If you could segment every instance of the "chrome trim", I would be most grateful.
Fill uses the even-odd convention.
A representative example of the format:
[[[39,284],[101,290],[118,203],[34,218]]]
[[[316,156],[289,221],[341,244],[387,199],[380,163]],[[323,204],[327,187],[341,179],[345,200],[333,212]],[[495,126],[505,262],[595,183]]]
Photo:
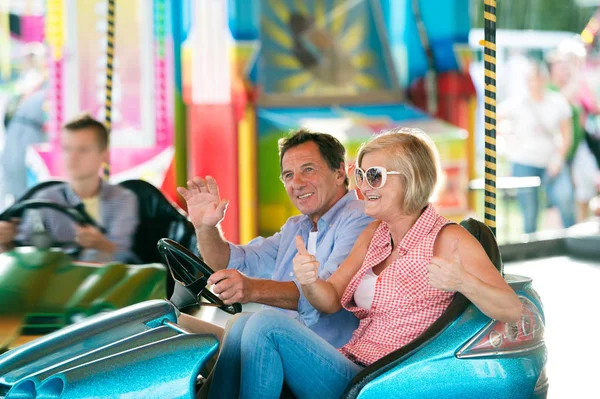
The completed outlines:
[[[466,350],[468,348],[476,342],[483,336],[486,335],[491,328],[496,322],[496,320],[492,319],[486,325],[482,330],[474,336],[455,353],[455,356],[460,359],[461,358],[466,358],[463,356],[469,356],[467,355],[463,355],[463,354]]]
[[[545,345],[545,341],[543,340],[536,344],[527,348],[511,349],[500,351],[494,351],[482,352],[474,354],[463,354],[464,350],[462,349],[455,354],[458,359],[465,359],[483,357],[513,355],[519,355],[531,352],[536,350]]]
[[[191,332],[186,330],[182,327],[179,325],[168,320],[163,321],[163,325],[165,325],[182,334],[186,334],[187,335],[192,334]]]

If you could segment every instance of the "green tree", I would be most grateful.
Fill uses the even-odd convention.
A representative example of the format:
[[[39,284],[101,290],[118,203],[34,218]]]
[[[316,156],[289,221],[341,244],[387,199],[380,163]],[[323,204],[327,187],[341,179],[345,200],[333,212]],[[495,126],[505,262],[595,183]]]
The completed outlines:
[[[576,0],[497,0],[497,29],[511,29],[524,30],[528,29],[568,31],[580,33],[586,25],[596,10],[596,7],[581,7],[576,4]],[[483,0],[471,0],[471,10],[473,27],[483,28],[484,24],[483,12],[484,6]]]

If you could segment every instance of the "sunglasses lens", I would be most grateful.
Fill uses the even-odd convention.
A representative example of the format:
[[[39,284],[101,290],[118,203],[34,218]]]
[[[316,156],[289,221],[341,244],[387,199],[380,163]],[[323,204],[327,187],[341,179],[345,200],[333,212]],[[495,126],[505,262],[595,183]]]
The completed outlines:
[[[382,180],[382,173],[381,169],[375,167],[371,168],[370,168],[366,171],[366,175],[367,181],[373,188],[377,188],[381,186]]]

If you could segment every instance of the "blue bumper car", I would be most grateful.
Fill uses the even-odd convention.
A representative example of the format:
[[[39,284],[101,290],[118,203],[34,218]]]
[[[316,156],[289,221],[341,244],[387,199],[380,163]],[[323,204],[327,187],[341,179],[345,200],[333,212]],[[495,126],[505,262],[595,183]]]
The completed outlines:
[[[0,399],[26,398],[65,399],[89,397],[116,398],[195,398],[201,367],[219,348],[215,336],[191,334],[176,324],[179,311],[175,301],[152,300],[106,314],[94,316],[22,346],[0,356]],[[489,319],[463,296],[457,294],[447,311],[419,337],[404,347],[388,355],[361,371],[346,389],[343,398],[376,398],[389,397],[420,398],[445,397],[478,398],[484,397],[545,398],[549,387],[545,372],[547,353],[544,338],[545,321],[541,300],[533,288],[531,278],[505,274],[506,280],[518,295],[524,306],[522,317],[516,324],[504,323]],[[183,285],[199,302],[201,298],[231,314],[241,311],[241,305],[226,306],[205,288],[207,277],[213,272],[200,259],[173,241],[161,240],[158,246],[175,280]],[[482,243],[495,267],[502,269],[500,253],[490,230],[480,222],[470,219],[461,224]]]

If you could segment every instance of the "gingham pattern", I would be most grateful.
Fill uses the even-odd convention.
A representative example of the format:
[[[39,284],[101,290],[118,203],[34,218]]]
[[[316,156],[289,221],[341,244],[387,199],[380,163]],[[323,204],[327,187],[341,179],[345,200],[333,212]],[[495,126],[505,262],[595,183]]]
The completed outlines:
[[[382,222],[375,232],[361,268],[348,285],[342,297],[342,306],[356,315],[360,322],[351,339],[340,351],[348,358],[364,365],[368,365],[405,345],[417,337],[441,316],[452,300],[454,293],[442,291],[429,286],[426,268],[433,255],[434,242],[441,228],[451,222],[437,214],[433,206],[429,204],[423,213],[397,246],[400,256],[379,275],[371,308],[367,309],[357,307],[354,301],[354,294],[366,271],[380,263],[390,255],[392,250],[388,225]]]

